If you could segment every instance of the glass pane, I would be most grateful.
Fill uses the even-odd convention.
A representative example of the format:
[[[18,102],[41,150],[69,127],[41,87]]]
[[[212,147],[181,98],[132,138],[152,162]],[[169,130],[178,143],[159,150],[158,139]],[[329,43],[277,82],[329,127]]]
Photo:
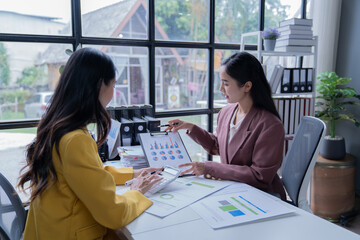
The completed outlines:
[[[227,101],[221,91],[219,90],[221,85],[220,74],[220,67],[222,62],[227,58],[238,51],[236,50],[215,50],[214,67],[214,108],[221,108],[226,105],[227,105]]]
[[[82,24],[82,30],[83,36],[113,38],[136,39],[147,39],[147,31],[148,21],[147,4],[147,0],[126,0],[128,1],[112,0],[103,1],[95,0],[81,0]]]
[[[98,49],[109,55],[112,59],[117,69],[116,83],[113,98],[109,105],[115,106],[124,105],[145,104],[149,104],[148,88],[149,90],[148,81],[149,76],[148,67],[148,49],[144,47],[113,46],[85,45],[82,47],[90,47]]]
[[[71,1],[55,0],[51,1],[47,0],[13,0],[9,1],[2,1],[0,5],[0,33],[32,34],[43,35],[71,35],[72,31],[70,22],[71,18],[71,7],[70,5]]]
[[[301,1],[303,0],[265,0],[265,29],[270,28],[268,27],[275,28],[279,26],[279,22],[290,18],[300,18],[301,16]]]
[[[0,171],[9,181],[14,187],[17,190],[16,186],[18,182],[18,178],[20,175],[20,170],[24,167],[26,163],[25,158],[25,154],[26,146],[31,142],[32,142],[36,135],[36,128],[24,128],[22,129],[4,130],[0,130]],[[20,197],[23,201],[27,201],[29,196],[25,194],[18,191]]]
[[[230,0],[226,1],[222,0],[216,0],[215,17],[215,42],[232,43],[240,44],[241,34],[243,33],[252,32],[257,30],[259,25],[259,0]]]
[[[197,144],[188,136],[184,130],[180,130],[179,132],[183,142],[185,146],[192,161],[203,161],[207,160],[207,153],[201,146]],[[193,123],[200,127],[204,129],[207,129],[207,123],[208,119],[207,115],[198,115],[196,116],[192,116],[176,117],[176,118]],[[170,120],[175,118],[160,118],[161,122],[161,124],[165,124]]]
[[[190,1],[168,0],[155,0],[155,36],[156,40],[192,41],[202,41],[200,42],[208,41],[209,29],[209,0],[194,0]]]
[[[202,49],[170,48],[156,48],[156,67],[160,67],[159,77],[163,83],[159,84],[164,87],[156,89],[156,95],[160,95],[163,101],[156,106],[157,111],[175,110],[180,109],[207,108],[208,70],[208,50]]]
[[[60,76],[59,69],[61,65],[65,64],[69,57],[65,52],[66,49],[71,49],[72,45],[60,44],[36,43],[0,42],[0,121],[4,120],[30,118],[40,118],[46,109],[48,99],[56,87]]]

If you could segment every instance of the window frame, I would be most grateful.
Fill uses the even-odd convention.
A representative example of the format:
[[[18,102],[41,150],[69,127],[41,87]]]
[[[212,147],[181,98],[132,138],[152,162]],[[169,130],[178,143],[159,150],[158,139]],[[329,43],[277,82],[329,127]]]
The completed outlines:
[[[173,41],[155,40],[155,1],[148,0],[148,39],[121,39],[94,37],[83,37],[81,33],[81,11],[80,0],[71,0],[72,36],[53,36],[20,34],[8,34],[0,33],[0,42],[24,42],[29,43],[33,42],[44,43],[50,43],[71,44],[74,51],[80,45],[110,45],[119,46],[142,47],[148,48],[149,63],[148,80],[147,84],[149,87],[148,91],[145,95],[149,97],[149,103],[155,108],[155,117],[159,118],[187,116],[204,114],[208,116],[208,131],[213,133],[213,121],[214,115],[220,111],[220,108],[214,108],[214,58],[215,50],[240,50],[240,44],[220,43],[215,43],[215,8],[216,0],[209,0],[209,42],[179,42]],[[156,106],[157,102],[155,92],[159,83],[156,83],[156,70],[159,66],[155,62],[155,49],[158,48],[187,48],[192,49],[196,48],[207,49],[209,53],[208,58],[209,65],[208,70],[208,78],[207,107],[204,109],[197,109],[156,112]],[[0,121],[0,130],[22,128],[36,127],[40,120],[22,120]],[[261,31],[264,29],[265,11],[265,0],[259,0],[259,19],[258,30]],[[306,6],[307,0],[301,0],[301,17],[306,19]],[[246,46],[246,50],[255,50],[257,46]],[[212,160],[211,155],[207,159]]]

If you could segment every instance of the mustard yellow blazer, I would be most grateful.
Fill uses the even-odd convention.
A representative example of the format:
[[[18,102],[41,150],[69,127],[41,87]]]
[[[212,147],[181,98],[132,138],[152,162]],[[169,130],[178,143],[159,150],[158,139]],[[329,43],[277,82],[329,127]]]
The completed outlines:
[[[61,138],[59,146],[61,161],[54,148],[52,153],[54,166],[57,173],[57,180],[44,192],[31,202],[24,233],[23,240],[42,239],[46,240],[50,239],[54,240],[91,239],[111,239],[109,229],[118,229],[128,224],[150,206],[152,202],[138,191],[133,190],[129,191],[122,195],[116,195],[115,190],[115,183],[122,184],[126,181],[132,178],[133,172],[132,168],[127,168],[116,170],[111,168],[107,170],[103,168],[103,165],[98,155],[96,144],[86,129],[79,129],[66,134]]]

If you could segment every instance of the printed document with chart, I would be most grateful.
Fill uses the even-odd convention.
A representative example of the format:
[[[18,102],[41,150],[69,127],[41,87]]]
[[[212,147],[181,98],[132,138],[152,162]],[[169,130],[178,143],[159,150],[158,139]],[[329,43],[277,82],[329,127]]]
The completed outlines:
[[[164,217],[169,215],[191,204],[196,201],[205,197],[229,185],[230,182],[226,181],[210,181],[206,179],[199,177],[186,177],[182,178],[178,178],[173,182],[160,191],[147,197],[154,203],[151,207],[146,210],[146,212],[155,215],[159,217]]]
[[[224,189],[219,191],[213,195],[203,199],[191,205],[194,211],[198,213],[211,227],[215,229],[268,218],[288,214],[294,211],[283,204],[280,199],[275,199],[265,194],[254,188],[242,183],[238,183],[231,185]]]

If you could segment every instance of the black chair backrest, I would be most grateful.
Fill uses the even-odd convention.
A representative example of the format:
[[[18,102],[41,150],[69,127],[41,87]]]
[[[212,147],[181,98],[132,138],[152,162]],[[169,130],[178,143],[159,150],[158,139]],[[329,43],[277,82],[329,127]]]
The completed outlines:
[[[8,239],[15,240],[21,239],[24,230],[26,217],[26,213],[22,202],[11,183],[0,173],[0,234],[6,236]]]

